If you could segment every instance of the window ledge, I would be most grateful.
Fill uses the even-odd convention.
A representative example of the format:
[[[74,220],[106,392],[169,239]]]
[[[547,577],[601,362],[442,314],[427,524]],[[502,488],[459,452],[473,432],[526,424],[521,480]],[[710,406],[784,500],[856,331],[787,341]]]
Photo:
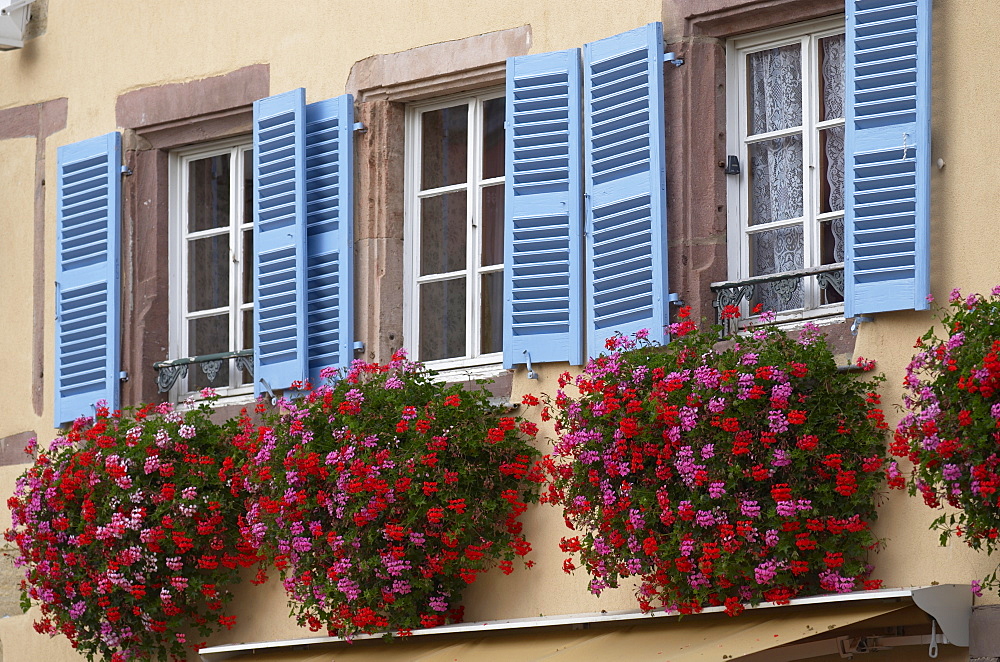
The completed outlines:
[[[189,357],[157,362],[152,365],[157,372],[157,384],[160,393],[170,392],[180,377],[186,377],[190,366],[198,365],[208,378],[209,382],[214,382],[226,361],[233,360],[237,368],[247,372],[252,380],[253,374],[253,350],[244,350],[235,352],[228,352],[206,355]],[[216,390],[237,391],[239,387],[231,387],[220,385]]]
[[[436,372],[435,379],[449,383],[471,381],[483,379],[495,379],[508,372],[500,362],[495,363],[455,365],[450,361],[442,366],[435,362],[429,362],[424,364],[427,369]]]
[[[746,310],[753,299],[757,285],[773,284],[778,294],[790,303],[798,284],[808,278],[815,278],[820,293],[834,292],[842,298],[845,291],[843,262],[827,265],[753,277],[737,280],[711,283],[710,288],[714,296],[713,306],[716,311],[716,322],[724,325],[724,332],[732,333],[760,319],[755,315],[746,315]],[[791,327],[798,324],[843,314],[843,304],[838,302],[807,309],[794,309],[777,313],[775,321],[781,325],[787,324]],[[736,306],[745,313],[738,318],[723,320],[723,310]]]

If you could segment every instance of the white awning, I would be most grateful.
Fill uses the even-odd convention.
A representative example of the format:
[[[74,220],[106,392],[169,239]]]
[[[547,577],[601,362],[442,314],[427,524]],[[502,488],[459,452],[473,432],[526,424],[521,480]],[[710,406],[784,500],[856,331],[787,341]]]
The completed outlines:
[[[517,661],[576,662],[580,660],[685,662],[731,660],[780,662],[840,653],[861,652],[922,643],[968,646],[968,622],[971,615],[972,595],[969,585],[942,585],[910,589],[892,589],[794,599],[787,605],[764,604],[731,618],[715,607],[680,619],[676,614],[628,612],[576,615],[461,624],[414,631],[413,636],[388,642],[377,636],[360,636],[349,642],[333,637],[223,645],[202,649],[201,658],[207,662],[233,660],[240,662],[401,662],[415,660],[423,662],[457,662]],[[904,634],[887,635],[889,628],[910,627]]]

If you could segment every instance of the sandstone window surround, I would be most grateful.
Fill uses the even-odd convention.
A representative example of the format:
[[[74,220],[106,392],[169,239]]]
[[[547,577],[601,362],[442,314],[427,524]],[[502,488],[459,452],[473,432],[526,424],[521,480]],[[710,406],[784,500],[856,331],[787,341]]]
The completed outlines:
[[[728,224],[729,203],[727,165],[729,134],[727,100],[728,76],[727,45],[737,37],[830,17],[842,17],[845,10],[844,0],[678,0],[664,4],[664,48],[683,58],[685,65],[665,71],[664,84],[667,103],[667,177],[670,284],[684,302],[692,306],[694,319],[715,319],[710,283],[728,280],[730,272]],[[823,327],[838,357],[846,362],[852,359],[855,339],[848,323],[840,322]]]
[[[153,364],[170,357],[170,153],[196,145],[249,136],[252,131],[252,103],[270,93],[269,65],[258,63],[223,75],[181,83],[152,86],[130,91],[119,96],[116,107],[117,124],[123,128],[123,148],[125,164],[133,173],[123,179],[122,268],[122,369],[128,373],[130,379],[123,384],[122,403],[127,405],[164,400],[158,389]]]
[[[356,337],[364,340],[366,360],[387,361],[394,351],[402,347],[413,349],[404,332],[404,225],[406,154],[406,108],[453,95],[474,95],[505,84],[507,58],[528,53],[532,34],[529,26],[514,28],[367,58],[354,64],[345,90],[355,97],[355,121],[363,122],[367,130],[355,142],[355,299],[358,304],[355,315]],[[494,373],[496,383],[490,387],[496,393],[510,393],[510,372]]]

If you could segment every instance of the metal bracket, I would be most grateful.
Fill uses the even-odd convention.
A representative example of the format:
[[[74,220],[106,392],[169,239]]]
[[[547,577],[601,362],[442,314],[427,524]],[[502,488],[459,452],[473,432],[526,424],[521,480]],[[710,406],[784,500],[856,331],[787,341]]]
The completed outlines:
[[[867,322],[873,322],[875,318],[868,316],[863,316],[859,315],[854,317],[854,321],[851,327],[851,332],[853,336],[857,336],[860,324]]]
[[[276,406],[277,402],[277,397],[271,388],[268,382],[262,377],[259,381],[262,385],[264,389],[271,397],[271,404]]]
[[[8,15],[12,12],[31,4],[35,0],[9,0],[9,3],[2,9],[0,9],[0,15]]]
[[[122,382],[128,382],[129,380],[129,376],[128,372],[123,370],[119,372],[119,381]]]
[[[680,297],[679,293],[669,293],[667,299],[668,303],[680,307],[685,306],[684,301]]]
[[[352,126],[352,130],[362,133],[367,133],[368,129],[363,122],[355,122]]]
[[[666,52],[663,57],[664,63],[672,63],[676,68],[684,64],[684,59],[677,57],[674,52]]]
[[[531,359],[528,350],[523,350],[522,352],[525,357],[526,364],[527,370],[527,378],[529,379],[538,380],[538,375],[533,369]]]
[[[352,346],[353,350],[356,352],[364,351],[365,347],[365,345],[363,341],[355,341]]]
[[[133,175],[133,171],[131,167],[127,165],[122,165],[121,168],[121,174],[124,176],[129,176]]]

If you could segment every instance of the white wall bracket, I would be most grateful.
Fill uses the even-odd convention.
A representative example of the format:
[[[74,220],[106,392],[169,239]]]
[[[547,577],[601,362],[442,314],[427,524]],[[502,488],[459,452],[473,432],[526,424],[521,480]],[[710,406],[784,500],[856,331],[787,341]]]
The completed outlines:
[[[30,16],[30,5],[33,0],[0,0],[0,50],[11,50],[23,47],[25,32]]]

